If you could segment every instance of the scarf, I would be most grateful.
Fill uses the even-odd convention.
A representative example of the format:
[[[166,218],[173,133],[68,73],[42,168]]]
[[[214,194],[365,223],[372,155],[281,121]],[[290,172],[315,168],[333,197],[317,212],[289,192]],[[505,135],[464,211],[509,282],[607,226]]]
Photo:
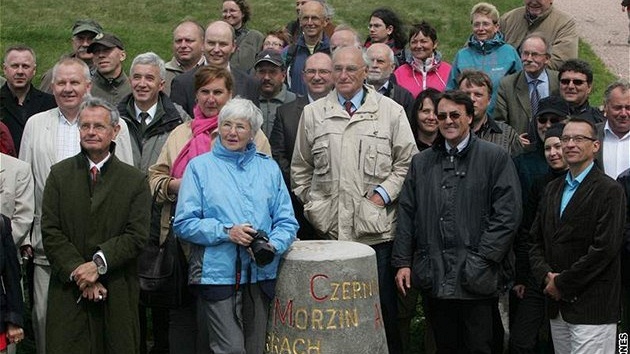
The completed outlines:
[[[191,159],[211,150],[212,139],[210,133],[218,127],[218,115],[207,118],[196,104],[193,109],[194,117],[191,123],[191,127],[193,136],[184,146],[173,163],[171,174],[173,178],[182,178],[186,167]]]

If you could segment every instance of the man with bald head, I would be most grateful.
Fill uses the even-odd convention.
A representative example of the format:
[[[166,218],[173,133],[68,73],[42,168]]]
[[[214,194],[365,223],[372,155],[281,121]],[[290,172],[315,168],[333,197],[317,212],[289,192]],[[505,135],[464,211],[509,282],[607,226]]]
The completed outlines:
[[[174,77],[182,73],[193,69],[196,67],[206,65],[206,61],[203,52],[205,32],[204,28],[198,22],[191,20],[184,20],[177,25],[173,32],[173,57],[169,62],[165,63],[166,73],[163,92],[170,96],[171,84]]]
[[[333,67],[332,60],[329,55],[322,53],[315,53],[306,60],[303,78],[308,90],[307,95],[298,97],[293,101],[282,105],[277,108],[273,129],[269,140],[271,145],[272,155],[280,166],[286,184],[290,187],[290,174],[291,162],[299,123],[303,110],[306,105],[327,95],[332,89],[334,85],[332,74]],[[317,239],[316,232],[303,215],[303,205],[291,191],[291,198],[296,218],[300,225],[297,236],[301,240]]]
[[[368,72],[366,82],[374,87],[380,93],[390,98],[399,104],[404,107],[406,113],[408,118],[412,118],[412,111],[414,99],[410,92],[396,83],[396,78],[392,74],[396,64],[394,53],[390,47],[384,43],[374,43],[365,51],[364,56],[365,61],[368,67]]]
[[[318,1],[308,1],[300,7],[300,12],[299,19],[302,30],[302,32],[295,44],[289,45],[284,52],[285,60],[288,70],[288,82],[290,90],[299,95],[305,95],[307,90],[304,82],[302,76],[306,59],[311,55],[318,52],[329,54],[331,53],[329,39],[324,30],[329,21],[329,17],[326,13],[326,9],[324,5]]]
[[[210,23],[206,28],[204,44],[204,51],[207,65],[211,65],[226,68],[230,71],[234,80],[235,88],[233,95],[248,99],[258,105],[259,87],[258,81],[247,73],[236,68],[231,68],[229,64],[230,57],[236,49],[235,34],[233,27],[224,21],[216,21]],[[171,96],[172,101],[182,106],[187,113],[192,117],[195,103],[194,80],[194,76],[199,66],[178,76],[173,79],[171,87]]]
[[[382,316],[390,353],[400,353],[400,337],[397,333],[397,301],[391,257],[395,227],[397,200],[413,154],[417,152],[416,144],[403,107],[389,98],[379,94],[370,86],[363,84],[368,72],[360,49],[348,47],[338,49],[333,55],[333,79],[336,87],[326,96],[304,107],[298,130],[291,166],[292,190],[304,205],[304,214],[323,239],[361,242],[372,247],[376,253]],[[375,353],[385,348],[374,348]]]

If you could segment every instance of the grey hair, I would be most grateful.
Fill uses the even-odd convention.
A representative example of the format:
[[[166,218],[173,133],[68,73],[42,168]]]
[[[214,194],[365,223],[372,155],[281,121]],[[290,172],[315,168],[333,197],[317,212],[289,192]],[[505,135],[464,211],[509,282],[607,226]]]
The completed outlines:
[[[371,65],[371,61],[368,54],[373,45],[364,50],[363,53],[363,59],[367,66]],[[394,53],[392,49],[387,45],[382,46],[387,49],[388,57],[391,63],[396,63]]]
[[[252,130],[252,137],[255,136],[262,126],[263,120],[262,111],[249,100],[237,96],[227,102],[221,110],[218,117],[220,127],[224,121],[235,119],[245,119],[250,123]]]
[[[78,115],[80,120],[82,111],[88,108],[96,108],[100,107],[106,109],[109,113],[111,126],[117,126],[119,123],[120,115],[117,109],[111,104],[104,99],[87,94],[79,107],[79,111]]]
[[[165,63],[158,55],[153,52],[147,52],[137,55],[132,62],[130,72],[130,76],[133,71],[134,67],[139,64],[142,65],[150,65],[158,67],[161,80],[166,78],[166,72]]]
[[[363,47],[361,39],[358,32],[352,27],[346,24],[340,24],[335,27],[333,34],[336,32],[343,31],[348,31],[352,33],[354,38],[355,46],[360,49]]]
[[[545,47],[545,53],[550,56],[551,56],[552,52],[552,47],[547,39],[542,32],[533,32],[526,36],[521,43],[520,47],[518,48],[522,48],[523,43],[528,40],[533,38],[538,39],[540,39]]]
[[[83,73],[83,75],[87,82],[91,82],[91,76],[90,69],[86,63],[83,60],[68,56],[64,56],[55,64],[52,70],[52,82],[54,85],[57,74],[59,67],[63,65],[70,65],[75,64],[81,66]]]
[[[604,104],[607,104],[610,100],[611,99],[612,91],[618,88],[620,88],[623,93],[626,93],[629,89],[630,91],[630,82],[627,80],[623,79],[619,79],[610,84],[606,89],[604,95]]]

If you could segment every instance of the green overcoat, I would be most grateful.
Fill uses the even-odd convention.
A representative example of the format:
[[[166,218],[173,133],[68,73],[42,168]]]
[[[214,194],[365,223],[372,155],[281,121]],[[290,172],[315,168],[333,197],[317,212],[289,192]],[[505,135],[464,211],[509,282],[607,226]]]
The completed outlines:
[[[46,183],[43,198],[42,232],[44,249],[52,268],[49,290],[46,326],[46,350],[48,354],[60,354],[139,353],[139,333],[138,312],[139,289],[136,260],[148,237],[151,199],[146,176],[137,169],[122,162],[112,155],[102,168],[96,185],[92,187],[89,171],[89,162],[84,154],[80,153],[53,166]],[[102,302],[93,302],[83,299],[77,303],[80,293],[78,286],[70,279],[71,272],[84,262],[90,261],[95,253],[100,250],[104,253],[108,268],[107,273],[98,279],[108,290],[107,299]]]

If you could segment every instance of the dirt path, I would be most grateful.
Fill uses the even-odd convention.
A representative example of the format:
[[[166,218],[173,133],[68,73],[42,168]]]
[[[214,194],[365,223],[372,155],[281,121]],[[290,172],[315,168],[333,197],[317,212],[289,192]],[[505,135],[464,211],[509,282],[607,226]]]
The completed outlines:
[[[630,79],[630,44],[627,43],[629,34],[627,13],[621,11],[620,0],[555,0],[553,6],[573,15],[577,20],[579,36],[591,46],[595,52],[610,69],[614,73],[620,77]]]

